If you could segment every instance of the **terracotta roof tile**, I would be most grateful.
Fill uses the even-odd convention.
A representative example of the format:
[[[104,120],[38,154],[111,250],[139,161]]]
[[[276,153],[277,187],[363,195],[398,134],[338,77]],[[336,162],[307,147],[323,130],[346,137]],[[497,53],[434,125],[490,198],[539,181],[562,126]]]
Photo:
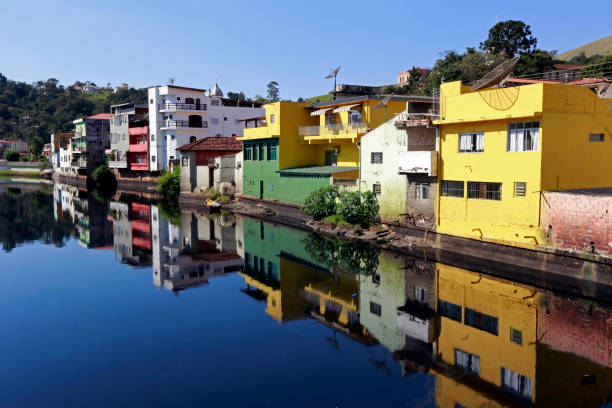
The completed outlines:
[[[111,113],[100,113],[98,114],[97,114],[87,117],[87,119],[102,119],[109,120],[111,115],[109,114]]]
[[[237,140],[236,137],[231,137],[213,136],[204,138],[175,149],[181,151],[234,151],[238,152],[242,150],[242,142]]]
[[[612,81],[605,78],[584,78],[573,81],[566,83],[569,85],[587,85],[603,83],[612,83]]]

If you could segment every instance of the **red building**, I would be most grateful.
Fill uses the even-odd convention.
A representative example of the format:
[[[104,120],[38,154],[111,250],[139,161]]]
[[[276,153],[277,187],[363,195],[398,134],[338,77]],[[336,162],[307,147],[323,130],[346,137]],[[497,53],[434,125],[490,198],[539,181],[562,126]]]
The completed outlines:
[[[151,223],[150,221],[151,213],[149,204],[142,204],[133,202],[135,203],[131,203],[131,211],[132,241],[132,246],[145,250],[151,250]]]
[[[128,161],[130,170],[149,171],[149,165],[148,159],[149,155],[149,149],[148,126],[143,126],[139,127],[129,127],[129,157]]]

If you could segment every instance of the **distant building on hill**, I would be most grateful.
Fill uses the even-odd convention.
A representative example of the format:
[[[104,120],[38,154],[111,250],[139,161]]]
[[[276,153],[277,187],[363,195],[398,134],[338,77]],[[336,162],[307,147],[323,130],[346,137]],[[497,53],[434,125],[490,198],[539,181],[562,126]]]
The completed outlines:
[[[411,70],[407,70],[398,73],[397,82],[398,85],[402,86],[408,84],[409,79],[411,74],[410,75]],[[422,75],[428,75],[433,70],[424,68],[419,67],[416,67]]]

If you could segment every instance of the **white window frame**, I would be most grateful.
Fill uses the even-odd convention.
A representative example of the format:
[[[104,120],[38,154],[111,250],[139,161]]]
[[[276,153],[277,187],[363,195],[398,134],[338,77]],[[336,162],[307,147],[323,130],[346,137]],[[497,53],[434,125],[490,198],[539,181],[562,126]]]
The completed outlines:
[[[509,123],[507,131],[507,152],[537,152],[539,149],[539,121],[532,121],[528,122],[523,122]]]
[[[471,132],[469,133],[461,133],[458,138],[459,142],[458,149],[459,153],[484,153],[484,132]]]

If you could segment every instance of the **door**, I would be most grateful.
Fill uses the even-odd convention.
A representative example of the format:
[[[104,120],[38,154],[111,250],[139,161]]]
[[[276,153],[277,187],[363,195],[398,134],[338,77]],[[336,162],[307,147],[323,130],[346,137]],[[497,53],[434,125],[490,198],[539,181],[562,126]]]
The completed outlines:
[[[325,151],[325,165],[328,166],[337,166],[337,155],[335,151],[333,150],[329,150]]]
[[[201,104],[200,98],[196,98],[195,102],[196,108],[196,110],[200,110]]]
[[[209,188],[214,186],[214,168],[210,167],[209,168]]]
[[[259,187],[259,198],[262,199],[263,199],[264,187],[264,181],[262,180],[260,180]]]

